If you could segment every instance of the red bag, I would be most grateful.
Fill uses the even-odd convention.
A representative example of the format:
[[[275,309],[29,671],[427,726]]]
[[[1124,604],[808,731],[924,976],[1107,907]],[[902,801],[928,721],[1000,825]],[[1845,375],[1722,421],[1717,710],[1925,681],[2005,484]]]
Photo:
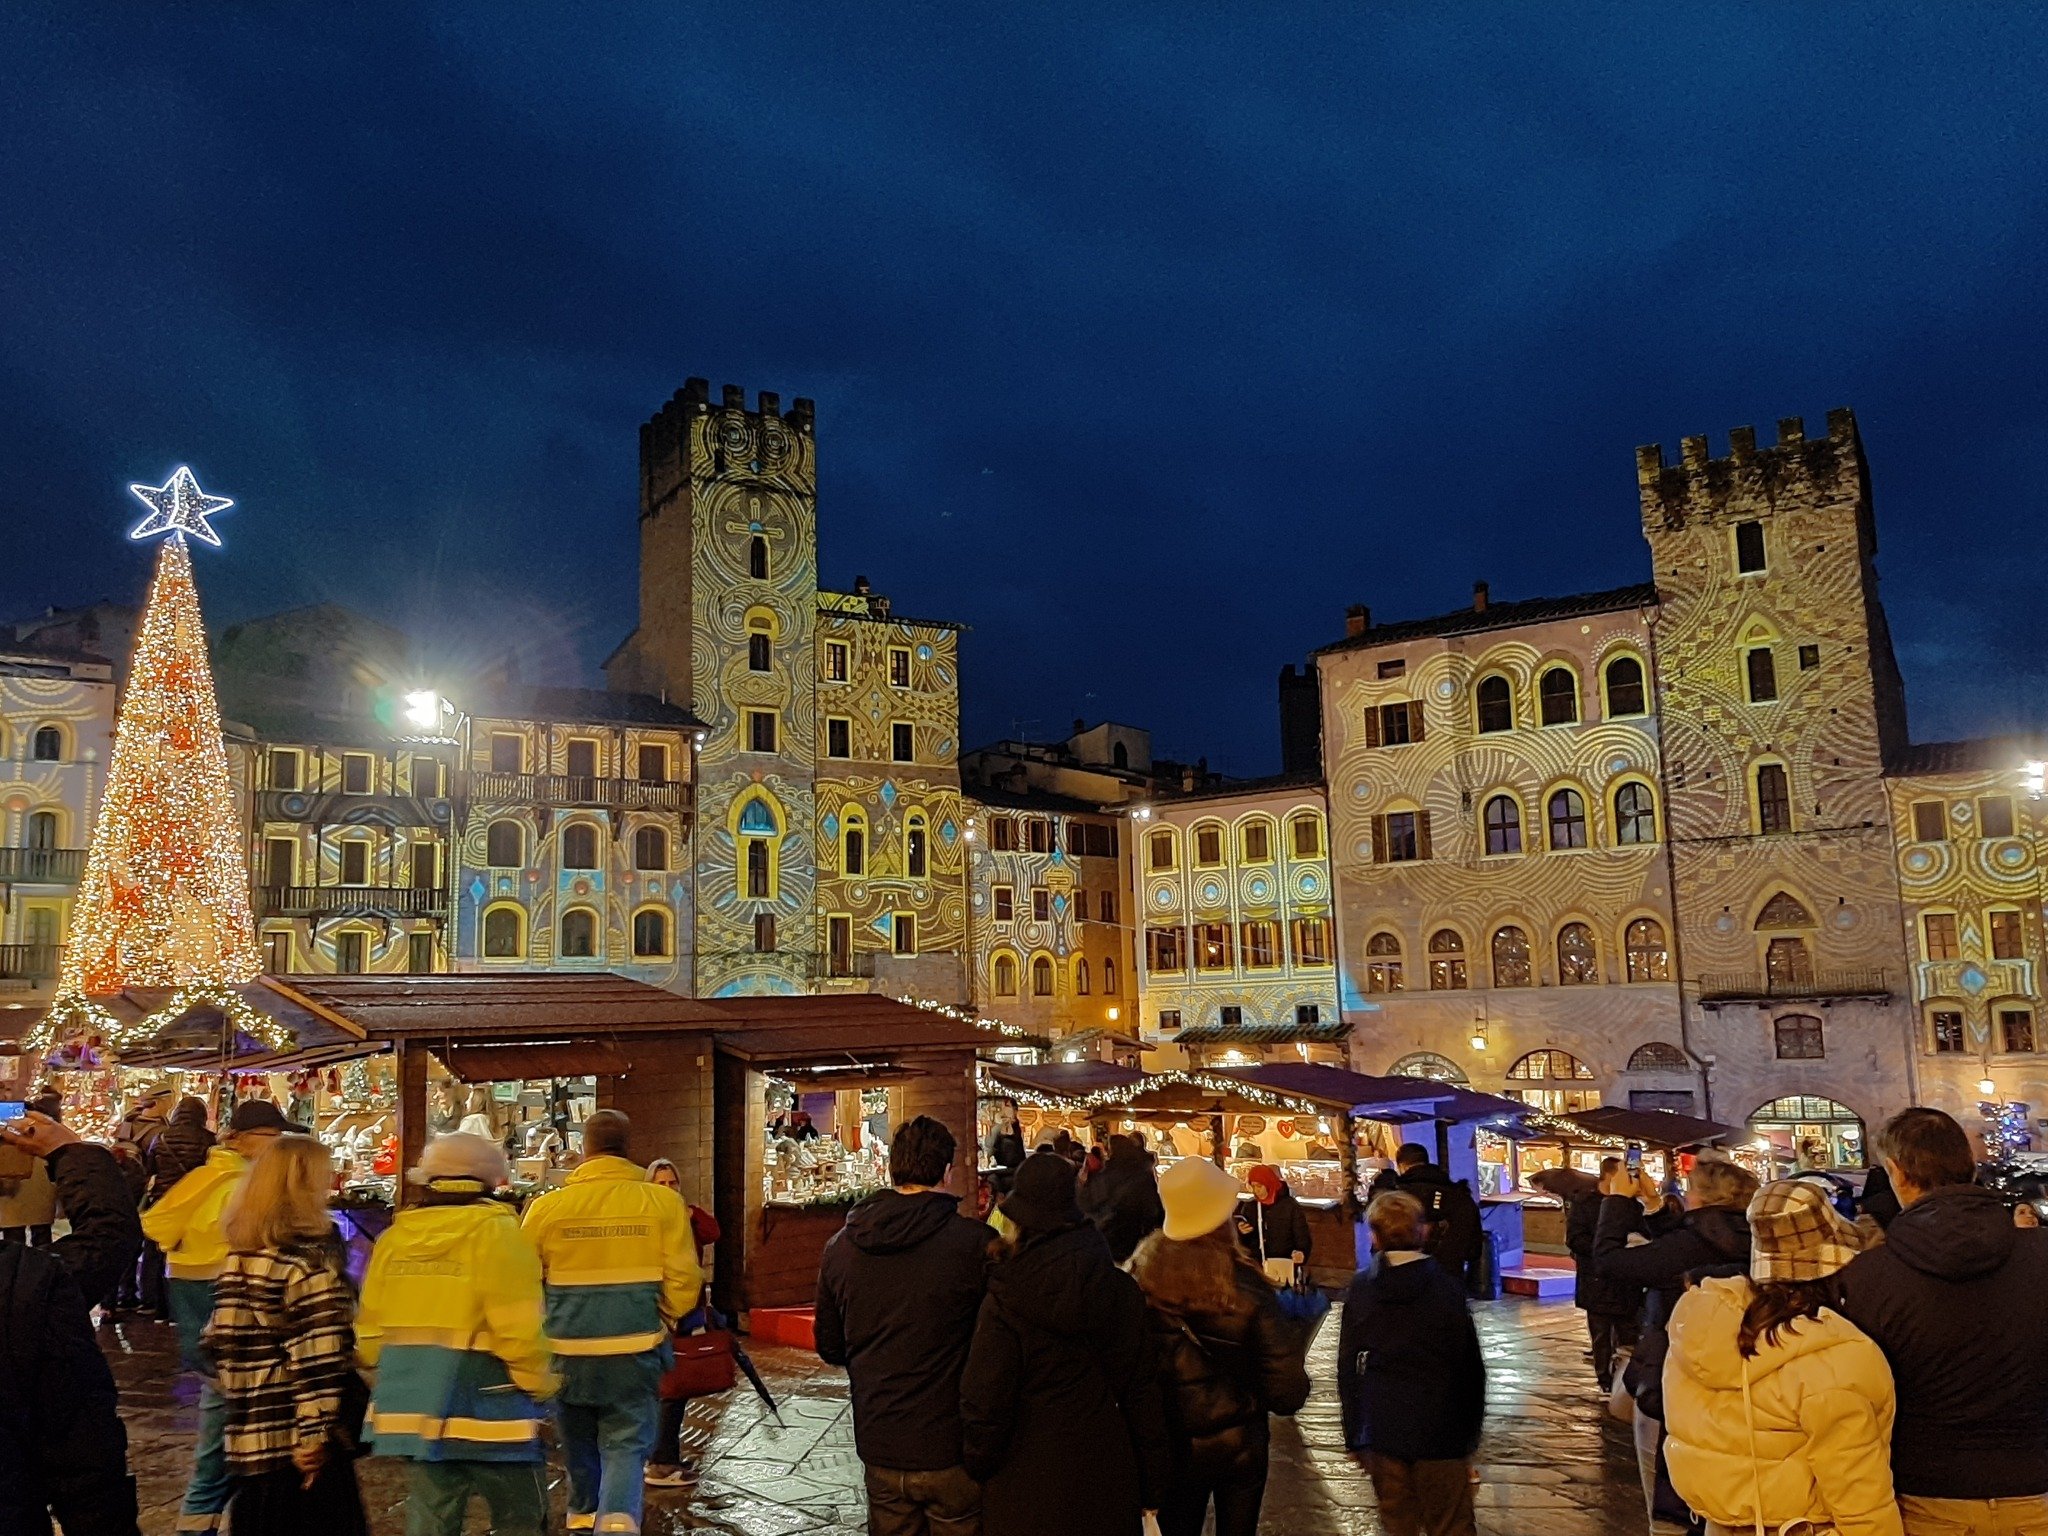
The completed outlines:
[[[669,1401],[717,1394],[733,1388],[737,1379],[732,1336],[729,1330],[708,1330],[697,1334],[674,1337],[675,1364],[662,1378],[659,1390],[661,1399]]]

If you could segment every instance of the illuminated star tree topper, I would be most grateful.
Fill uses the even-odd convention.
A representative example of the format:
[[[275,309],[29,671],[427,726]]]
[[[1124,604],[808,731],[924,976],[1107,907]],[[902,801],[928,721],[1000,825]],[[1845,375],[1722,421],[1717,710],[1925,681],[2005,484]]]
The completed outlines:
[[[150,515],[130,532],[130,538],[138,541],[168,534],[174,542],[180,542],[186,533],[216,547],[221,545],[220,538],[207,521],[208,516],[234,506],[232,499],[205,494],[188,467],[180,465],[164,486],[156,487],[136,482],[130,485],[130,492],[151,508]]]

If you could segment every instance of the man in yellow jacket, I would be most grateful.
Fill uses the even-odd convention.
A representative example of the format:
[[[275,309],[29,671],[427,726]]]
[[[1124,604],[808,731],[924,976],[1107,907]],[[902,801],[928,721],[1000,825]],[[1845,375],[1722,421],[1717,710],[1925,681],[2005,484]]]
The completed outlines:
[[[179,1335],[181,1358],[187,1369],[206,1371],[198,1352],[200,1336],[212,1313],[214,1282],[227,1261],[228,1244],[220,1226],[224,1207],[254,1158],[292,1126],[269,1100],[246,1100],[235,1108],[225,1135],[208,1153],[205,1164],[182,1177],[163,1198],[142,1214],[143,1234],[165,1252],[167,1300]],[[209,1376],[202,1380],[199,1424],[194,1463],[176,1528],[181,1532],[213,1532],[219,1527],[232,1488],[224,1446],[225,1404]]]
[[[568,1530],[633,1533],[640,1528],[645,1470],[658,1425],[658,1381],[673,1360],[669,1329],[696,1305],[702,1284],[686,1206],[677,1192],[648,1181],[644,1169],[627,1158],[630,1122],[618,1111],[600,1110],[583,1122],[583,1159],[564,1186],[531,1202],[523,1224],[539,1254],[545,1280],[548,1331],[563,1380],[556,1416],[569,1476]]]
[[[409,1459],[407,1530],[414,1536],[460,1536],[472,1494],[484,1497],[495,1536],[542,1536],[546,1514],[539,1403],[557,1389],[544,1330],[540,1261],[511,1207],[490,1197],[510,1179],[504,1152],[485,1136],[456,1133],[432,1140],[407,1179],[422,1191],[377,1243],[362,1289],[356,1321],[358,1358],[378,1372],[366,1426],[376,1454]]]

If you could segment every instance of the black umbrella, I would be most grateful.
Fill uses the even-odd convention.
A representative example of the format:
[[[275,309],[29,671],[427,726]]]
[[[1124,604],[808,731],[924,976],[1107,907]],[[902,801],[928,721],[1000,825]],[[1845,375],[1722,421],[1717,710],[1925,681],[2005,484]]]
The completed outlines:
[[[757,1394],[777,1420],[778,1425],[786,1426],[781,1417],[778,1406],[768,1389],[757,1367],[739,1341],[738,1334],[734,1331],[731,1335],[731,1348],[736,1363],[750,1381]],[[729,1323],[723,1315],[707,1306],[706,1313],[709,1326],[721,1329],[729,1329]]]

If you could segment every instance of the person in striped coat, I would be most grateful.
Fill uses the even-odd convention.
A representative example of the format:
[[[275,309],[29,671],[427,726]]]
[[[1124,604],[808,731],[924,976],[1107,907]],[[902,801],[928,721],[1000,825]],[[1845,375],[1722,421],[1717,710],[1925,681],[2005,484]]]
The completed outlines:
[[[376,1455],[408,1459],[408,1530],[411,1536],[460,1536],[472,1495],[485,1499],[495,1536],[540,1536],[546,1518],[540,1403],[558,1388],[544,1331],[541,1262],[511,1207],[491,1197],[510,1179],[504,1153],[496,1143],[480,1135],[457,1133],[435,1138],[407,1177],[421,1192],[377,1244],[366,1276],[356,1322],[358,1359],[377,1372],[367,1426]]]

